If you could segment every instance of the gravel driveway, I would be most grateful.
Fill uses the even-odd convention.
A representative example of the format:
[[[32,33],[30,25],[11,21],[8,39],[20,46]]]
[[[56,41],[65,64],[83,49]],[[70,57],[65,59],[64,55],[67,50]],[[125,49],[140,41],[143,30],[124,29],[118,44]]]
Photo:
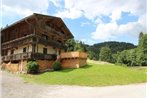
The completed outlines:
[[[146,98],[146,87],[147,83],[136,84],[119,86],[115,86],[99,87],[94,87],[76,86],[63,86],[55,85],[57,86],[51,85],[41,85],[25,83],[23,81],[20,77],[17,76],[6,72],[0,71],[0,77],[2,77],[2,98]]]

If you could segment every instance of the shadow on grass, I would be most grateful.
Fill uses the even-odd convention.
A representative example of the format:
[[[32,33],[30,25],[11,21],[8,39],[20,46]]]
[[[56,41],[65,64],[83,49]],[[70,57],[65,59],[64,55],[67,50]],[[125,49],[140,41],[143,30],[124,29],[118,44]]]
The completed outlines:
[[[53,70],[47,70],[45,71],[39,72],[34,74],[28,73],[26,74],[29,75],[35,75],[33,76],[38,75],[39,75],[50,72],[56,72]]]
[[[85,64],[87,65],[85,65],[80,68],[76,68],[64,69],[59,72],[70,72],[74,70],[81,69],[87,69],[93,66],[91,65]]]
[[[76,68],[71,68],[69,69],[63,69],[59,72],[70,72],[74,70],[76,70]]]
[[[87,69],[93,66],[91,65],[87,64],[82,67],[80,68],[84,69]]]
[[[51,70],[53,71],[45,71],[34,74],[31,75],[38,75],[48,72],[70,72],[74,70],[81,69],[87,69],[93,66],[91,65],[87,64],[85,65],[80,68],[73,68],[63,69],[56,71]]]

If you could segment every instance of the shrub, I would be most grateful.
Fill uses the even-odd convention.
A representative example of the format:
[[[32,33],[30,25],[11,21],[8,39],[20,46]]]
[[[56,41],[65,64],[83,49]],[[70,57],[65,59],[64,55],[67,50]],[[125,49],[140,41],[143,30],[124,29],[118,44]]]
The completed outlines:
[[[27,73],[35,74],[38,73],[39,69],[39,66],[37,62],[35,61],[28,61],[27,66]]]
[[[56,71],[61,69],[61,63],[56,61],[53,63],[53,69]]]

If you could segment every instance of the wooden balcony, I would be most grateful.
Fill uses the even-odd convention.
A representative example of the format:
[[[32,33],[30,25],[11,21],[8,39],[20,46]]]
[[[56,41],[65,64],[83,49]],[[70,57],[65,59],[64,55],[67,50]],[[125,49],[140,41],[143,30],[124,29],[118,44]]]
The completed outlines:
[[[14,48],[27,44],[33,44],[31,43],[38,44],[38,43],[48,46],[53,46],[59,48],[63,48],[64,50],[65,46],[64,45],[54,40],[50,40],[50,39],[47,40],[37,35],[31,35],[33,34],[25,36],[24,37],[13,40],[8,42],[2,43],[2,48],[1,46],[2,50],[7,49]]]
[[[41,44],[53,46],[59,48],[65,48],[65,46],[61,43],[58,42],[54,40],[49,39],[47,40],[39,36],[35,36],[36,43],[41,43]]]
[[[32,43],[33,41],[33,35],[31,34],[32,35],[28,35],[14,40],[2,43],[2,48],[1,46],[2,50],[4,49],[8,49],[18,47],[22,45]]]
[[[82,52],[74,51],[76,52],[71,52],[61,53],[60,56],[61,59],[68,58],[87,58],[87,54],[83,52]]]
[[[27,52],[29,53],[25,53],[15,54],[7,56],[2,56],[1,59],[2,57],[2,61],[14,61],[28,59],[36,59],[34,60],[42,59],[51,60],[55,60],[56,58],[56,54],[45,54],[39,53],[35,53]]]

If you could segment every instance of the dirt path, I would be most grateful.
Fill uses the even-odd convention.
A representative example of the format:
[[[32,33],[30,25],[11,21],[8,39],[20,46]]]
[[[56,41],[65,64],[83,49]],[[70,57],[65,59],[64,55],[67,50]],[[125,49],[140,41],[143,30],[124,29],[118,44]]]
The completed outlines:
[[[145,83],[129,85],[117,86],[98,87],[91,87],[73,86],[57,86],[59,85],[54,86],[48,85],[50,86],[25,83],[23,81],[20,77],[5,72],[1,72],[0,70],[0,77],[2,77],[2,98],[145,98],[147,97],[146,94],[147,93],[146,86],[147,84]]]

